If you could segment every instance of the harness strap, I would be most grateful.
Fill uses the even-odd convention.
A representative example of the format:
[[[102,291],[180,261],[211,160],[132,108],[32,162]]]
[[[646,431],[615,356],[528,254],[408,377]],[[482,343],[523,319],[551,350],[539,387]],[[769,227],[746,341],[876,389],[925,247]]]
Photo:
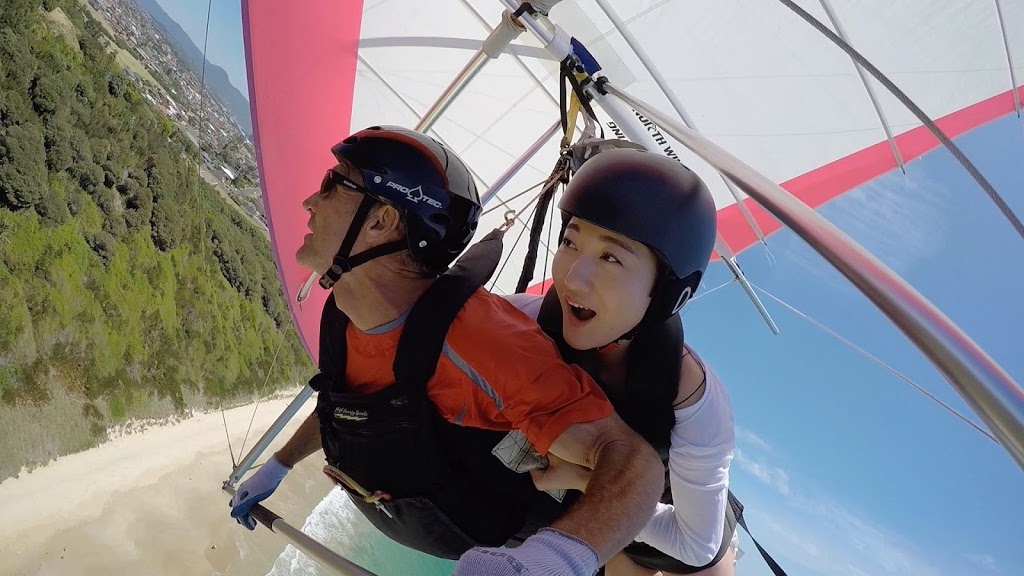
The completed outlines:
[[[787,576],[786,572],[757,541],[753,536],[747,526],[743,513],[744,507],[742,503],[729,490],[728,495],[729,505],[738,523],[748,534],[763,558],[775,576]]]
[[[428,381],[433,377],[442,352],[448,329],[466,302],[493,274],[501,260],[503,231],[496,229],[468,249],[447,272],[440,276],[417,301],[410,312],[398,342],[393,368],[396,381],[411,390],[424,390]]]
[[[470,296],[492,276],[501,260],[503,231],[497,228],[468,249],[445,274],[441,275],[413,307],[406,320],[393,363],[393,371],[398,383],[422,390],[435,372],[449,326]],[[347,344],[346,333],[349,319],[334,303],[330,294],[325,302],[321,316],[320,345],[320,372],[308,382],[314,391],[319,392],[330,385],[332,376],[339,381],[344,380],[344,368],[347,364]],[[322,359],[333,357],[335,366],[340,367],[341,374],[328,375],[322,371],[327,367]]]
[[[394,242],[380,246],[355,256],[351,256],[351,250],[370,211],[376,202],[370,195],[364,195],[353,217],[338,253],[334,257],[331,267],[320,277],[319,284],[325,289],[331,289],[341,276],[353,268],[374,258],[399,251],[404,248],[404,242]]]
[[[654,332],[634,343],[630,351],[628,374],[630,384],[646,384],[656,381],[659,372],[672,372],[664,370],[667,354],[673,354],[681,361],[681,356],[678,352],[682,346],[683,336],[681,323],[669,322]],[[545,294],[537,320],[540,325],[555,341],[565,361],[577,364],[592,374],[596,351],[577,351],[568,345],[562,336],[562,314],[556,291],[552,286]],[[726,529],[731,533],[737,524],[745,530],[775,576],[787,576],[786,572],[756,540],[752,535],[743,516],[744,506],[729,490],[728,494],[727,523]],[[729,541],[724,541],[716,557],[709,565],[717,563],[725,553]],[[663,460],[668,460],[667,447],[656,447]],[[632,426],[636,423],[636,418],[629,418],[625,421]],[[677,382],[680,368],[677,364],[674,374]],[[650,370],[644,370],[644,366],[649,366]]]
[[[380,501],[388,501],[392,497],[386,492],[380,491],[370,492],[349,476],[337,468],[328,464],[324,466],[323,470],[326,475],[335,482],[345,486],[356,492],[362,497],[364,501],[371,504],[375,504]]]

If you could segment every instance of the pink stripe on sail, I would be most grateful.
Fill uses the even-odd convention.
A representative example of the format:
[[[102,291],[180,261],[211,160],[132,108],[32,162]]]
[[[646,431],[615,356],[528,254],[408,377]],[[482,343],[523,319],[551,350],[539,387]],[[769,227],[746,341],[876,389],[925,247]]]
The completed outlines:
[[[256,153],[265,208],[273,251],[290,309],[303,341],[315,363],[318,359],[318,333],[320,310],[328,292],[316,288],[301,306],[295,303],[295,296],[310,272],[295,263],[294,255],[307,231],[307,216],[300,202],[319,187],[324,171],[335,163],[329,148],[350,133],[358,46],[363,6],[362,0],[305,0],[298,2],[242,1],[242,21]]]

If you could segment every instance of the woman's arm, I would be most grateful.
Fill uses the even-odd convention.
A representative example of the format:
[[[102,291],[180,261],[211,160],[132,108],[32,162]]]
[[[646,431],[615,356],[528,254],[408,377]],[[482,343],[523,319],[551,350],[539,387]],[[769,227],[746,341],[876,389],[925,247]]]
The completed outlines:
[[[636,538],[688,564],[700,566],[710,562],[718,552],[724,531],[730,466],[735,446],[734,425],[731,404],[727,391],[712,371],[705,369],[693,354],[687,354],[684,360],[680,384],[679,400],[687,400],[676,409],[676,424],[672,431],[669,466],[670,484],[674,505],[659,503],[653,516]]]

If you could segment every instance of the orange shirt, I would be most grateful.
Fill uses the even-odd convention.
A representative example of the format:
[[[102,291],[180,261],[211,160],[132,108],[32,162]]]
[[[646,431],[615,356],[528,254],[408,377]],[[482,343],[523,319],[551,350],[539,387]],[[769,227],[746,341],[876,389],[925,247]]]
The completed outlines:
[[[455,424],[494,430],[522,430],[538,452],[544,454],[569,425],[604,418],[612,413],[612,406],[600,388],[586,372],[561,360],[556,346],[534,321],[503,298],[481,288],[467,301],[450,328],[436,372],[427,387],[427,395],[445,418]],[[355,393],[369,393],[383,388],[394,381],[392,365],[404,318],[364,333],[350,323],[348,327],[346,379]]]

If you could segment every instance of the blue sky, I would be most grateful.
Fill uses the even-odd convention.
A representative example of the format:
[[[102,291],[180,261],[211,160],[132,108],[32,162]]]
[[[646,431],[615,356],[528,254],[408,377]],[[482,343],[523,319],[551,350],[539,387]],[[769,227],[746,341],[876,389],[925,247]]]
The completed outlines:
[[[233,85],[241,91],[243,95],[248,95],[247,79],[241,19],[241,0],[216,0],[212,2],[212,9],[209,0],[156,0],[163,10],[178,23],[192,39],[196,46],[202,51],[206,35],[207,13],[210,8],[209,35],[206,54],[209,61],[225,69]]]
[[[688,340],[695,344],[729,386],[736,414],[738,445],[732,489],[748,506],[748,521],[761,542],[797,574],[1015,574],[1024,563],[1015,524],[1024,510],[1020,470],[1003,450],[892,375],[770,299],[763,298],[783,334],[773,337],[735,285],[702,297],[684,316]],[[907,173],[894,172],[874,180],[823,207],[820,212],[900,274],[956,322],[1017,380],[1024,381],[1024,366],[1017,331],[1024,317],[1024,305],[1017,295],[1024,284],[1024,244],[976,184],[945,150],[937,150],[907,166]],[[854,288],[791,232],[783,231],[768,239],[774,265],[759,245],[741,255],[740,262],[753,282],[857,344],[974,420],[978,421],[949,385],[897,329]],[[1024,134],[1021,121],[1012,115],[973,131],[956,140],[1018,213],[1023,214]],[[739,574],[770,574],[759,558],[747,555]],[[720,267],[707,282],[711,288],[729,279]],[[748,542],[746,553],[758,554]]]
[[[1017,523],[1024,514],[1021,470],[1003,450],[886,371],[770,299],[762,298],[783,332],[774,337],[735,284],[700,298],[684,314],[687,337],[729,386],[736,415],[738,446],[732,480],[733,490],[747,506],[747,520],[759,540],[793,574],[849,575],[968,574],[983,576],[1020,573],[1024,560]],[[956,322],[1017,380],[1024,383],[1024,363],[1018,331],[1024,322],[1024,244],[976,184],[945,150],[937,150],[897,171],[874,180],[823,207],[820,212],[900,274]],[[753,283],[817,319],[978,422],[949,384],[875,307],[795,235],[785,230],[769,238],[770,259],[760,245],[741,254],[740,263]],[[974,130],[957,141],[1019,215],[1024,215],[1024,123],[1013,115]],[[214,2],[208,58],[225,68],[240,91],[247,91],[238,0]],[[159,0],[164,9],[202,46],[207,0]],[[744,533],[739,575],[771,574]],[[717,264],[705,284],[713,288],[730,278]]]

